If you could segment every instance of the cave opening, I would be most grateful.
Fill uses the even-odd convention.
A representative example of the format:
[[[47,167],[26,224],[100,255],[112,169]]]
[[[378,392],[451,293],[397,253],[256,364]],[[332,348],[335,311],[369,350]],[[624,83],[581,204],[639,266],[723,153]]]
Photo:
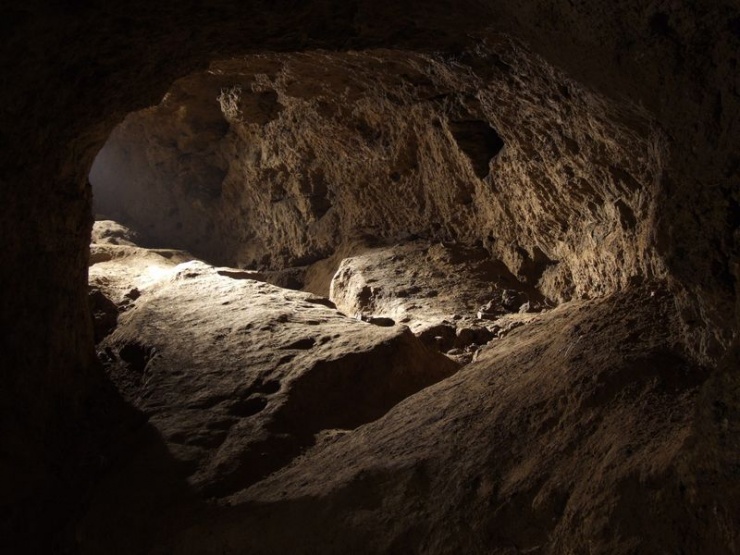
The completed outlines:
[[[193,259],[241,271],[231,273],[341,301],[344,313],[366,319],[430,327],[429,320],[409,314],[421,290],[428,300],[440,294],[432,283],[421,287],[413,278],[387,295],[361,277],[391,263],[376,262],[345,283],[340,281],[343,260],[379,250],[416,241],[419,258],[458,261],[474,266],[471,286],[443,321],[474,314],[536,310],[575,298],[606,294],[623,286],[648,266],[645,255],[634,248],[653,201],[640,184],[655,182],[661,162],[644,154],[656,151],[648,117],[636,107],[618,109],[603,97],[577,84],[516,42],[499,40],[479,45],[462,57],[394,50],[335,52],[266,53],[213,62],[208,68],[177,80],[158,105],[131,114],[115,129],[95,159],[90,173],[96,217],[118,223],[97,223],[93,241],[130,243],[157,250],[170,264]],[[112,256],[101,246],[93,246],[93,261]],[[409,265],[393,270],[400,276],[414,272]],[[454,262],[434,272],[449,275]],[[517,306],[498,295],[523,300]],[[615,142],[613,137],[625,134],[630,141]],[[428,254],[440,244],[444,255]]]
[[[444,356],[435,364],[447,368],[468,364],[480,349],[554,304],[528,275],[528,250],[518,247],[518,275],[503,261],[489,232],[484,242],[455,211],[469,213],[476,209],[475,197],[492,191],[493,174],[505,144],[480,100],[466,91],[468,76],[443,58],[402,51],[266,54],[212,63],[207,71],[191,74],[174,83],[160,104],[128,115],[112,133],[94,160],[90,173],[95,218],[90,257],[90,298],[100,359],[125,381],[155,365],[158,346],[122,331],[132,309],[182,280],[200,280],[203,292],[216,288],[219,279],[256,281],[282,288],[271,292],[281,303],[293,299],[284,288],[308,293],[307,302],[373,326],[410,331],[424,349]],[[318,339],[309,337],[290,342],[286,348],[311,349]],[[173,294],[171,310],[187,312],[189,299]],[[210,309],[216,313],[232,302],[215,298]],[[229,334],[201,329],[197,334],[222,338]],[[463,92],[442,94],[453,82]],[[152,309],[152,321],[167,317]],[[432,384],[439,376],[430,370]]]

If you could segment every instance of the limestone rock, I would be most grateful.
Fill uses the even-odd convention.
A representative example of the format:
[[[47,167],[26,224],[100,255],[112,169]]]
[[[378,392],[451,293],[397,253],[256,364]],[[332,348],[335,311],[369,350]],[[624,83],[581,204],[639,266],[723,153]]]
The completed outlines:
[[[121,488],[108,489],[108,521],[95,511],[86,532],[109,554],[147,548],[152,552],[192,553],[245,552],[260,554],[317,552],[370,554],[396,552],[509,554],[513,543],[520,551],[624,553],[685,549],[693,553],[730,553],[735,537],[732,521],[740,506],[740,497],[732,468],[721,466],[722,451],[707,450],[710,435],[730,433],[723,411],[719,418],[694,412],[704,394],[717,395],[710,373],[674,349],[678,331],[671,296],[650,297],[648,287],[605,299],[567,304],[541,315],[483,350],[476,361],[455,375],[403,401],[378,420],[352,430],[326,429],[302,456],[246,489],[205,505],[181,492],[170,510],[148,511],[138,535],[122,534],[118,519],[136,506]],[[265,402],[250,404],[250,411],[271,411],[272,393]],[[208,428],[200,425],[190,438],[202,438]],[[717,518],[707,519],[701,515],[711,506]]]
[[[98,209],[147,234],[147,245],[183,248],[212,263],[263,270],[309,265],[333,254],[360,233],[388,241],[414,233],[432,240],[481,244],[513,274],[557,301],[616,290],[636,274],[663,272],[649,241],[648,220],[662,166],[663,138],[646,112],[630,104],[615,103],[582,86],[516,42],[492,37],[457,57],[393,50],[264,54],[213,62],[208,70],[177,80],[160,104],[129,116],[99,154],[91,174]]]
[[[678,336],[671,297],[651,298],[648,288],[630,294],[558,307],[483,350],[480,358],[453,377],[403,402],[380,420],[339,437],[327,439],[290,466],[230,499],[231,523],[217,527],[215,537],[227,537],[231,548],[247,547],[254,553],[294,552],[310,553],[319,545],[332,545],[336,552],[512,553],[512,544],[521,552],[561,553],[587,551],[599,553],[660,552],[678,550],[730,553],[737,534],[730,521],[740,508],[740,497],[731,470],[701,459],[708,443],[699,431],[704,418],[694,412],[710,373],[670,347]],[[717,499],[717,520],[701,517],[709,499]],[[184,532],[184,543],[197,540],[204,528],[200,524]],[[715,469],[702,478],[695,472],[708,467]],[[286,526],[295,532],[288,537],[280,532]],[[721,429],[719,420],[709,427]]]
[[[157,282],[170,273],[175,266],[189,260],[193,260],[192,256],[185,252],[166,249],[151,250],[136,246],[104,244],[93,244],[91,247],[89,277],[90,283],[99,289],[116,304],[124,304],[131,300],[130,292],[135,289],[139,290],[144,289]]]
[[[530,311],[535,312],[544,309],[547,301],[540,291],[512,275],[501,261],[492,260],[484,248],[417,240],[393,245],[358,250],[355,255],[342,260],[330,284],[330,298],[343,313],[369,319],[382,317],[406,325],[428,345],[444,352],[457,349],[451,356],[462,362],[469,362],[476,348],[490,341],[503,326],[498,320],[505,316],[519,312],[526,300],[531,300]],[[487,299],[493,299],[481,308],[477,308]],[[511,315],[508,320],[517,319]]]
[[[137,232],[113,220],[103,220],[97,219],[93,226],[91,244],[108,244],[117,245],[138,246],[141,241]]]
[[[176,466],[187,469],[184,479],[199,495],[221,497],[249,486],[292,460],[315,441],[314,436],[324,430],[351,429],[378,418],[404,398],[452,374],[458,365],[444,356],[424,347],[405,326],[382,327],[349,318],[326,306],[328,301],[307,293],[286,290],[249,278],[238,271],[212,267],[197,260],[171,266],[156,282],[143,285],[134,304],[120,316],[117,329],[101,343],[98,350],[110,376],[125,398],[148,417],[148,428],[139,434],[154,433],[161,437]],[[126,510],[165,510],[169,503],[167,486],[147,485],[148,489],[159,494],[152,508],[140,507],[126,492],[130,485],[114,486],[138,480],[125,466],[109,478],[114,481],[91,511],[85,533],[102,542],[96,529],[110,514],[110,496],[122,496]],[[153,258],[144,252],[141,259],[125,258],[134,269]],[[137,456],[147,460],[155,455],[144,449]]]

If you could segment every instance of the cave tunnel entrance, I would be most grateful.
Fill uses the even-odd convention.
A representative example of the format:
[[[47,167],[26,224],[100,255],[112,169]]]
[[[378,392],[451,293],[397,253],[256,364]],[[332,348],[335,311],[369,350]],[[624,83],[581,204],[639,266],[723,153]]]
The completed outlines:
[[[127,115],[100,151],[90,171],[96,217],[89,271],[98,353],[113,379],[129,389],[134,382],[142,411],[167,392],[155,387],[158,374],[189,369],[195,382],[237,352],[256,357],[248,385],[234,400],[220,392],[208,404],[245,418],[272,408],[269,396],[293,387],[335,387],[320,380],[297,386],[285,369],[308,359],[363,325],[371,359],[390,334],[398,345],[395,386],[373,381],[368,403],[345,407],[341,398],[334,399],[340,420],[334,421],[318,414],[298,443],[325,426],[348,427],[378,416],[399,400],[473,360],[478,351],[565,300],[617,289],[636,269],[635,239],[645,208],[640,183],[655,181],[650,161],[635,155],[650,150],[642,140],[613,141],[622,126],[592,95],[520,48],[496,44],[495,58],[511,58],[480,83],[455,58],[403,51],[268,53],[212,63],[208,69],[177,80],[158,105]],[[197,404],[200,388],[189,386],[177,391]],[[266,334],[258,352],[242,341]],[[421,360],[430,370],[408,374]],[[257,465],[249,481],[270,470]],[[475,56],[495,55],[478,48]]]
[[[264,55],[213,63],[209,71],[193,74],[177,81],[159,105],[130,115],[116,128],[96,158],[90,173],[96,217],[109,217],[134,230],[145,245],[181,249],[210,262],[252,269],[273,270],[309,265],[335,252],[351,236],[364,234],[386,240],[415,234],[433,240],[475,242],[480,234],[456,211],[474,212],[493,187],[491,170],[504,146],[492,109],[466,93],[438,94],[450,88],[449,79],[463,91],[467,77],[443,60],[412,52],[369,52],[363,53],[316,53]]]
[[[486,193],[503,142],[477,103],[462,98],[421,100],[441,85],[424,74],[428,59],[412,53],[307,53],[258,57],[212,64],[211,70],[178,80],[159,105],[131,114],[115,129],[95,160],[90,173],[96,217],[89,272],[97,351],[106,373],[128,402],[146,415],[173,457],[195,468],[187,483],[205,497],[222,498],[252,485],[291,462],[323,433],[343,433],[384,416],[398,402],[452,375],[485,345],[531,320],[546,307],[544,294],[518,278],[475,237],[469,224],[455,219],[457,210],[470,211],[477,195]],[[86,528],[104,530],[91,511]],[[168,493],[153,485],[158,504]]]

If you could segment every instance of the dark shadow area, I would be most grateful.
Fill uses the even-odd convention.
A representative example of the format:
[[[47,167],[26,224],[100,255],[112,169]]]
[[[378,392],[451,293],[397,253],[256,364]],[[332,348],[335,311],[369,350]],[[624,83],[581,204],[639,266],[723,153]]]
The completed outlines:
[[[148,423],[118,438],[111,446],[112,456],[107,469],[101,474],[84,512],[76,520],[76,552],[81,555],[149,553],[152,548],[167,541],[173,533],[206,509],[205,501],[187,484],[187,477],[192,470],[186,462],[175,459],[169,451],[158,430]]]
[[[453,121],[449,122],[450,129],[459,147],[468,157],[477,176],[482,180],[490,174],[490,163],[500,152],[504,147],[504,142],[497,132],[488,122],[476,120],[469,121]]]
[[[86,403],[74,417],[62,411],[58,413],[56,433],[52,444],[46,444],[45,459],[51,461],[48,468],[37,467],[32,472],[46,472],[43,488],[9,506],[4,505],[0,514],[0,552],[17,555],[56,554],[65,555],[110,553],[113,545],[122,546],[116,553],[144,553],[150,531],[141,529],[147,524],[146,514],[153,515],[164,510],[163,505],[178,504],[182,510],[190,510],[197,504],[188,490],[183,473],[167,450],[159,435],[147,422],[147,417],[123,399],[115,386],[101,373],[99,383]],[[129,469],[135,467],[145,451],[147,461],[133,477]],[[127,517],[133,520],[131,527],[122,520]]]

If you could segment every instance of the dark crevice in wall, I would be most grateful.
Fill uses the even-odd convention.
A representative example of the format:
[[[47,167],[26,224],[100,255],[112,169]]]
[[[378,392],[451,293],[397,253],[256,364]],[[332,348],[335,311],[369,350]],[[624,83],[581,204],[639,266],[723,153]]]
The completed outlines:
[[[482,179],[488,176],[491,161],[499,154],[504,147],[504,142],[498,133],[488,122],[479,120],[471,120],[467,121],[450,121],[448,125],[458,146],[466,155],[470,161],[477,176]]]

